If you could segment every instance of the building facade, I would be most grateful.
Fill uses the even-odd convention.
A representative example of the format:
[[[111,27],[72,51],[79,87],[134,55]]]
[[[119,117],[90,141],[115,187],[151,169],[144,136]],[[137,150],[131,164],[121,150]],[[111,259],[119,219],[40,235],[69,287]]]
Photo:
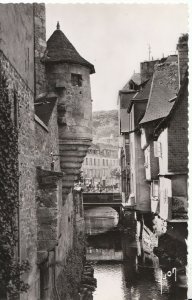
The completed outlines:
[[[184,35],[179,38],[177,48],[178,54],[169,56],[160,60],[141,63],[140,68],[141,81],[134,92],[127,83],[127,91],[119,91],[119,116],[120,132],[122,141],[121,162],[121,166],[122,172],[126,165],[129,170],[129,175],[128,182],[123,184],[122,194],[126,192],[127,194],[125,198],[126,206],[131,209],[135,209],[137,213],[137,221],[142,224],[138,228],[146,228],[157,235],[160,236],[166,233],[168,237],[167,244],[172,240],[176,244],[182,241],[182,249],[186,250],[186,245],[185,240],[187,236],[187,202],[188,158],[188,117],[187,113],[188,101],[188,76],[187,72],[188,54],[188,36]],[[174,229],[175,238],[174,240],[170,233]],[[127,158],[126,163],[123,157]],[[126,151],[130,152],[126,156]],[[174,257],[174,252],[170,254]]]
[[[118,148],[109,144],[110,145],[102,144],[93,144],[89,149],[82,166],[82,174],[86,188],[91,190],[95,190],[102,191],[107,190],[109,191],[114,189],[119,190],[119,165],[118,152]]]
[[[1,188],[1,206],[2,210],[10,221],[10,227],[13,222],[16,229],[12,237],[15,246],[14,257],[10,257],[10,265],[19,264],[27,260],[29,267],[23,274],[21,278],[28,286],[23,294],[16,282],[12,292],[16,286],[19,294],[13,295],[22,300],[53,299],[74,299],[80,279],[83,265],[84,237],[84,225],[82,201],[82,194],[74,188],[74,183],[78,178],[83,160],[92,141],[91,130],[92,110],[90,80],[90,74],[94,73],[94,66],[82,58],[60,29],[59,24],[47,42],[45,35],[45,4],[1,4],[0,9],[1,22],[0,69],[1,99],[0,104],[3,112],[0,120],[2,144],[0,148],[1,154],[1,179],[5,180],[8,175],[9,168],[13,165],[16,171],[14,181],[14,194],[10,190],[10,185]],[[6,283],[14,282],[12,276],[8,282],[2,281],[5,285],[1,290],[1,299],[12,297],[11,290],[6,290]],[[14,216],[5,214],[11,200],[19,205],[13,207]],[[10,148],[12,135],[16,151],[14,155],[6,151],[6,143]],[[4,243],[1,250],[6,249],[11,245]],[[6,237],[6,232],[2,231],[2,235]],[[4,214],[0,216],[3,223]],[[7,141],[2,136],[8,136]],[[11,260],[16,257],[15,261]]]

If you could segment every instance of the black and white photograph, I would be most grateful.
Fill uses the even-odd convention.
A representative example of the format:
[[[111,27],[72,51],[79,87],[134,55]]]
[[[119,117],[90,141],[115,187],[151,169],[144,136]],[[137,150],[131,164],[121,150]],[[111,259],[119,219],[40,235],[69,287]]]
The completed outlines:
[[[190,195],[190,155],[191,135],[190,116],[191,108],[188,102],[190,95],[190,54],[192,21],[192,4],[188,1],[127,1],[122,2],[90,1],[0,2],[0,300],[192,300],[192,233],[192,227],[189,222],[192,212],[188,199]]]

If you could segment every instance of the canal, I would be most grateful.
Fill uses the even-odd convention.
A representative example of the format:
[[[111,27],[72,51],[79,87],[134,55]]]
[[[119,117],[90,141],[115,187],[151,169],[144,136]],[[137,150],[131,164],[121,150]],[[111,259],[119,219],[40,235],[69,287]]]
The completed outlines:
[[[158,257],[153,254],[145,253],[143,251],[136,233],[136,221],[134,212],[127,212],[124,221],[124,226],[119,225],[119,217],[117,212],[113,209],[109,207],[100,207],[85,210],[85,216],[87,239],[86,260],[90,262],[94,268],[94,276],[97,280],[97,287],[90,299],[97,300],[183,300],[187,299],[186,290],[178,287],[172,275],[170,278],[165,276],[167,271],[165,266],[160,266]]]

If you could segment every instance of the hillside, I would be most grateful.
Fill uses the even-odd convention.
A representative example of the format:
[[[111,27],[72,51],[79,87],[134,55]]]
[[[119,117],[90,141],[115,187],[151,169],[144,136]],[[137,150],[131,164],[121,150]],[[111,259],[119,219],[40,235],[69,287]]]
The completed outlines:
[[[116,110],[111,110],[107,111],[99,111],[93,112],[93,142],[96,143],[110,143],[114,145],[118,145],[118,111]]]

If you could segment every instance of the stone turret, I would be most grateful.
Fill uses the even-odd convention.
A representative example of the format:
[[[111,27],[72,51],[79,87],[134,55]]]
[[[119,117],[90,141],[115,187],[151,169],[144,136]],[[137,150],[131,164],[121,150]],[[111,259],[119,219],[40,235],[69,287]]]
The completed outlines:
[[[58,115],[60,159],[61,171],[64,172],[63,189],[63,193],[68,193],[77,178],[81,168],[82,163],[92,140],[92,106],[90,82],[90,74],[95,72],[93,65],[80,56],[74,47],[60,29],[59,22],[57,28],[53,33],[47,42],[47,48],[43,60],[46,69],[47,87],[47,91],[56,93],[58,97]]]

